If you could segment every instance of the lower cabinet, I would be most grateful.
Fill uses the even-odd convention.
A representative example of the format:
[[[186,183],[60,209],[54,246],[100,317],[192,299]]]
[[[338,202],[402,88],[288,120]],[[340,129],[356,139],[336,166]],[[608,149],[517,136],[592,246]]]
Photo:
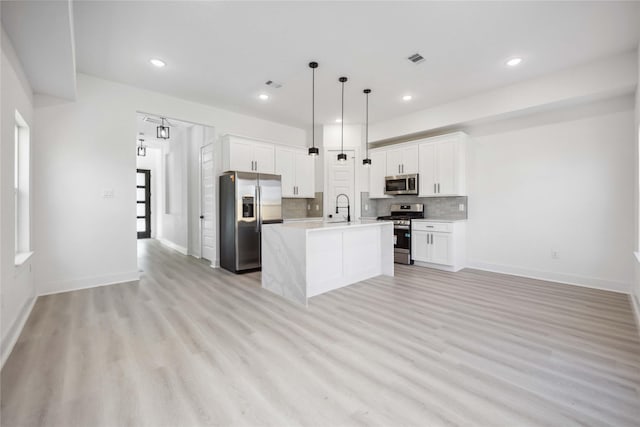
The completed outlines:
[[[412,220],[411,247],[412,258],[416,265],[437,268],[450,271],[458,271],[465,267],[466,261],[466,224],[464,221],[454,222],[441,222],[426,220]]]

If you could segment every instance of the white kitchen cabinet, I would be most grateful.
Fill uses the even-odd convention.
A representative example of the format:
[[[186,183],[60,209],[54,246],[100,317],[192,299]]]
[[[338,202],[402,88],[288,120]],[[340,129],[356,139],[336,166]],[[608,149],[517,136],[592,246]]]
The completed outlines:
[[[249,139],[230,135],[226,135],[223,139],[223,169],[250,172],[270,173],[271,174],[275,173],[275,148],[274,144],[256,141]]]
[[[315,165],[314,158],[308,155],[306,150],[287,147],[276,146],[275,151],[275,173],[281,175],[282,193],[282,197],[293,198],[311,198],[315,197],[315,187],[314,183],[315,171]]]
[[[426,220],[412,220],[411,245],[411,254],[414,261],[415,265],[440,269],[450,271],[458,271],[466,266],[466,224],[464,221],[448,222],[441,222]]]
[[[455,196],[466,195],[466,137],[462,132],[428,139],[419,143],[419,197],[440,196]]]
[[[413,174],[418,173],[418,145],[412,144],[400,148],[390,149],[386,149],[386,174],[389,176],[407,174]]]
[[[372,162],[369,168],[369,198],[390,198],[391,196],[384,194],[385,184],[385,176],[387,176],[387,153],[384,149],[374,150],[370,151],[369,154]]]

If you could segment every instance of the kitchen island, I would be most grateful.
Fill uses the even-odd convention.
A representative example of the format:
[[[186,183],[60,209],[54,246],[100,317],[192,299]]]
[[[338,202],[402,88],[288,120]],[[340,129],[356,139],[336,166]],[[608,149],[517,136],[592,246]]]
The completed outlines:
[[[309,298],[336,289],[373,277],[381,275],[394,276],[393,255],[393,223],[385,221],[360,221],[336,223],[319,222],[315,221],[264,225],[262,229],[262,287],[292,301],[306,306]]]

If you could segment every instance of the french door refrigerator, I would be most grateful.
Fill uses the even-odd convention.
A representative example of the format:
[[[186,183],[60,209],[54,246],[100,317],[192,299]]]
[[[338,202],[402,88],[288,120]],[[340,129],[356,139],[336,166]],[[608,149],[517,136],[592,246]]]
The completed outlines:
[[[235,273],[255,270],[261,268],[261,230],[262,224],[282,223],[282,200],[281,179],[280,175],[232,171],[228,171],[219,177],[220,263],[221,267]]]

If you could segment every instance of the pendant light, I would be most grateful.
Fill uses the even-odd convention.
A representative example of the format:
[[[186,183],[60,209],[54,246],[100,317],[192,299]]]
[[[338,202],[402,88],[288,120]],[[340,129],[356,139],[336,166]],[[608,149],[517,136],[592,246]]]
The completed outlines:
[[[347,77],[340,77],[339,80],[342,85],[342,94],[341,98],[342,102],[341,125],[341,153],[337,157],[338,162],[346,162],[348,156],[344,152],[344,84],[347,80]]]
[[[308,151],[309,156],[317,157],[319,154],[319,148],[315,146],[315,70],[318,66],[318,62],[310,62],[309,66],[312,70],[312,147],[309,148]]]
[[[170,135],[170,130],[169,126],[165,126],[165,118],[161,118],[162,122],[161,126],[157,126],[157,138],[160,139],[169,139]]]
[[[140,138],[138,140],[140,144],[141,145],[137,146],[137,156],[143,157],[146,156],[146,146],[143,145],[144,139]]]
[[[363,160],[363,165],[364,167],[368,167],[370,166],[372,162],[370,158],[369,157],[368,150],[369,146],[368,133],[368,113],[369,109],[368,104],[369,94],[371,93],[371,89],[364,89],[363,92],[366,96],[366,103],[365,136],[365,142],[366,156]]]

